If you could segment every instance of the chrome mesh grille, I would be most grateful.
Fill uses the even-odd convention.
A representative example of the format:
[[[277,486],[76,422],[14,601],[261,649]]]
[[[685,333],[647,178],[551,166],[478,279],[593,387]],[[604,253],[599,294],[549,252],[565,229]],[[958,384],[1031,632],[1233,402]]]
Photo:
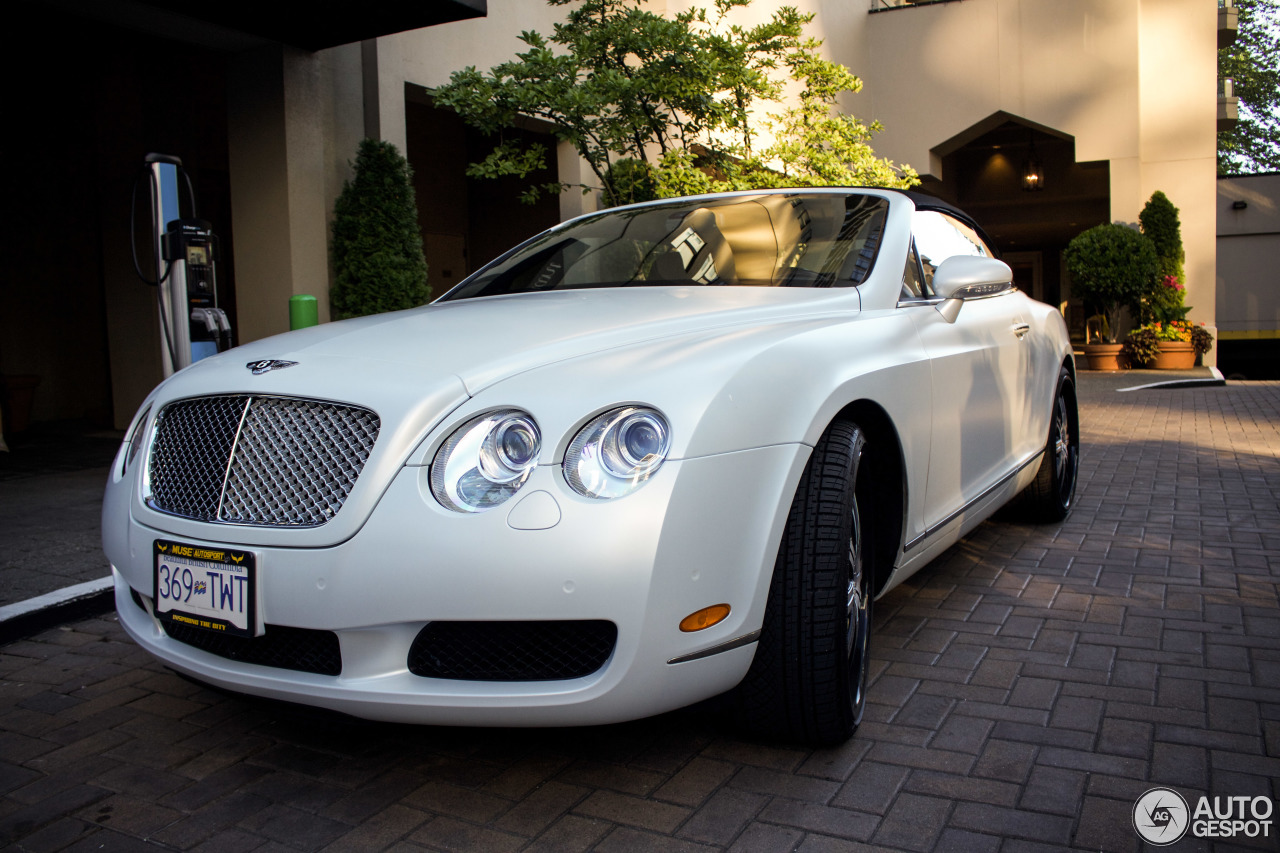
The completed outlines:
[[[325,523],[340,510],[360,474],[381,428],[378,415],[364,408],[293,398],[236,396],[200,397],[169,404],[160,413],[149,463],[150,505],[159,511],[204,521],[252,525],[314,527]]]

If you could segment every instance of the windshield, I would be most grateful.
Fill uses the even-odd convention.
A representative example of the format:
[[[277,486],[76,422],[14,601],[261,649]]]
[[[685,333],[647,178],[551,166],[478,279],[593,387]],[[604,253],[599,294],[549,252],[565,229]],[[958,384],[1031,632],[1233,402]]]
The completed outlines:
[[[535,238],[512,255],[488,267],[447,295],[446,300],[540,291],[633,286],[710,285],[816,287],[849,286],[863,282],[873,266],[889,205],[883,198],[865,195],[778,193],[676,202],[605,212]]]

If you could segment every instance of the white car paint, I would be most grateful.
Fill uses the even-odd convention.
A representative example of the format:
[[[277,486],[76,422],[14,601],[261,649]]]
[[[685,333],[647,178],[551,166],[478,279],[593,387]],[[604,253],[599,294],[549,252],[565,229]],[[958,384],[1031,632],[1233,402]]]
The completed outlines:
[[[121,623],[134,639],[168,665],[202,680],[243,692],[318,705],[374,719],[465,725],[563,725],[621,721],[681,707],[731,689],[748,670],[788,509],[811,450],[831,421],[854,401],[872,401],[894,426],[904,463],[906,499],[895,566],[878,593],[899,583],[1031,482],[1045,442],[1059,367],[1071,364],[1071,348],[1059,313],[1015,291],[960,303],[902,298],[902,269],[911,241],[913,200],[894,191],[858,190],[890,203],[871,277],[855,288],[673,286],[570,290],[468,299],[319,327],[263,340],[197,363],[158,386],[139,410],[149,413],[138,440],[148,448],[157,412],[173,401],[210,394],[283,395],[361,405],[381,416],[382,432],[342,510],[325,525],[301,529],[206,523],[159,512],[142,499],[148,449],[126,468],[127,443],[113,466],[103,508],[104,548],[112,564]],[[152,543],[158,539],[250,549],[259,561],[258,623],[335,631],[342,650],[342,674],[325,676],[227,660],[169,638],[152,612]],[[582,678],[533,682],[458,681],[415,676],[406,669],[405,652],[420,628],[436,620],[541,620],[606,619],[618,625],[617,646],[604,667]],[[506,505],[467,516],[442,507],[429,489],[430,464],[447,436],[475,415],[508,407],[532,414],[543,435],[541,454],[526,486]],[[671,453],[654,477],[631,494],[603,502],[569,489],[560,467],[569,441],[593,416],[628,402],[653,407],[671,423]],[[683,616],[720,601],[731,605],[730,617],[703,632],[677,630]],[[253,376],[244,365],[265,358],[298,364]],[[686,662],[670,662],[738,642],[737,647]]]

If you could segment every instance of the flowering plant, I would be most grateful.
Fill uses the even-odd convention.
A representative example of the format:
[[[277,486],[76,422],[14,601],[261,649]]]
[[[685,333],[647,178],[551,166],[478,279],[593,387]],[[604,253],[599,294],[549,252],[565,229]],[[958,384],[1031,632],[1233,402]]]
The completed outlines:
[[[1192,338],[1192,325],[1184,320],[1174,320],[1169,322],[1157,321],[1146,325],[1155,332],[1158,341],[1175,341],[1190,342]]]
[[[1195,352],[1198,356],[1206,354],[1212,347],[1214,336],[1210,333],[1203,322],[1199,326],[1190,326],[1191,340]]]
[[[1193,327],[1185,321],[1175,320],[1166,323],[1157,321],[1145,324],[1130,332],[1125,342],[1125,348],[1134,364],[1152,363],[1158,355],[1161,341],[1181,341],[1188,342],[1193,340]]]

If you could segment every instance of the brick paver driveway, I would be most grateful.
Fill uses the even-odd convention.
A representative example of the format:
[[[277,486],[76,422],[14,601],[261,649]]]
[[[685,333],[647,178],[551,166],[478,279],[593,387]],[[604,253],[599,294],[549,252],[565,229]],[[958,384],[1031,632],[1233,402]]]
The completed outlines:
[[[1080,503],[1066,524],[1037,528],[990,522],[879,604],[874,635],[875,670],[868,718],[851,742],[829,752],[744,742],[707,716],[686,712],[609,728],[531,731],[412,728],[330,719],[213,692],[174,676],[138,652],[109,617],[65,627],[5,648],[0,660],[0,846],[34,850],[233,849],[733,850],[1137,850],[1130,812],[1137,797],[1155,784],[1172,786],[1194,803],[1201,794],[1280,797],[1280,509],[1280,383],[1235,384],[1224,388],[1116,393],[1106,377],[1082,377],[1084,449]],[[1276,849],[1276,814],[1268,837],[1241,844]],[[1209,841],[1187,837],[1174,850],[1208,849]]]

